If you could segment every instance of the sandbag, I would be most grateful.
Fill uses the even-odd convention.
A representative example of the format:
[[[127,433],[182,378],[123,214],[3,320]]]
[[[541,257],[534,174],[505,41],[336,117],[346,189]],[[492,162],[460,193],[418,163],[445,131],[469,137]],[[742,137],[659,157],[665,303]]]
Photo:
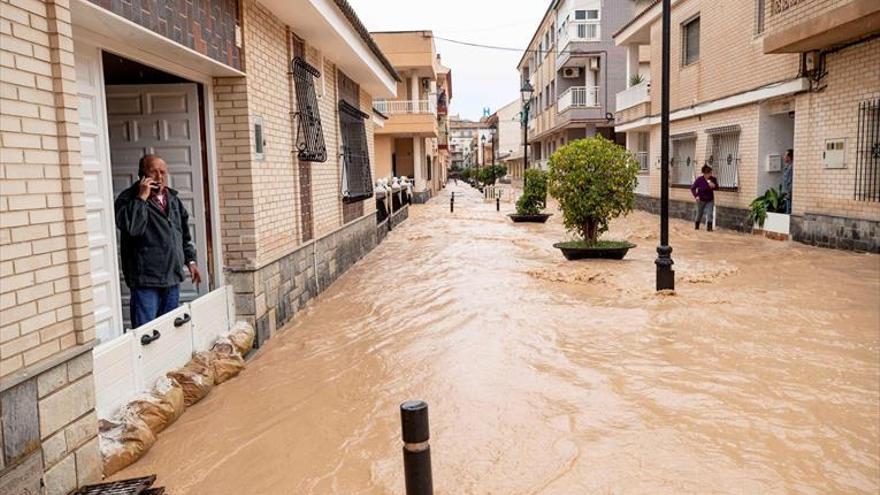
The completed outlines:
[[[245,366],[245,362],[235,346],[227,336],[218,340],[212,348],[215,384],[220,384],[238,375]]]
[[[240,321],[236,323],[230,331],[228,337],[235,346],[241,356],[245,355],[252,349],[255,338],[255,332],[253,327],[247,322]]]
[[[144,421],[154,434],[158,434],[177,419],[183,412],[185,405],[184,389],[173,379],[166,377],[162,377],[157,382],[152,392],[142,394],[129,403],[129,407],[140,419]]]
[[[179,370],[167,374],[168,377],[176,381],[183,388],[185,406],[190,407],[208,395],[214,385],[214,371],[212,361],[212,356],[210,352],[205,352],[195,355],[189,363]]]
[[[99,447],[103,461],[103,472],[105,476],[110,476],[140,459],[153,445],[156,440],[155,435],[143,420],[139,418],[128,408],[123,408],[121,415],[111,420],[101,420],[99,424]]]

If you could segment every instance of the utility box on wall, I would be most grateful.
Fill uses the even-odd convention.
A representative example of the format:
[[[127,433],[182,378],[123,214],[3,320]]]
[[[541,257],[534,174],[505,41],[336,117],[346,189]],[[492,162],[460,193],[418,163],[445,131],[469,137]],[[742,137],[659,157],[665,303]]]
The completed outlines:
[[[826,169],[840,169],[845,168],[845,148],[846,138],[841,138],[839,139],[830,139],[826,140],[823,155],[823,164]]]

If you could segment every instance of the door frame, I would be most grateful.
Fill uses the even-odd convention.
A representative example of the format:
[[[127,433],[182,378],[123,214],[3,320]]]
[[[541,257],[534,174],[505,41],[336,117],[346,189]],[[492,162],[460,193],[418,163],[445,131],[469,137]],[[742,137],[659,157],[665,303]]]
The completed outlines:
[[[223,243],[221,235],[219,185],[216,149],[216,137],[214,117],[214,92],[212,75],[195,71],[183,65],[76,25],[74,18],[73,35],[75,42],[93,46],[97,49],[110,52],[138,62],[170,73],[202,85],[204,97],[205,113],[204,125],[206,134],[208,197],[209,201],[208,212],[210,219],[210,235],[213,251],[214,272],[211,276],[212,288],[216,289],[223,285]],[[104,84],[102,80],[101,91],[105,95]],[[105,119],[106,123],[106,94],[105,96]],[[109,149],[109,134],[106,141]]]

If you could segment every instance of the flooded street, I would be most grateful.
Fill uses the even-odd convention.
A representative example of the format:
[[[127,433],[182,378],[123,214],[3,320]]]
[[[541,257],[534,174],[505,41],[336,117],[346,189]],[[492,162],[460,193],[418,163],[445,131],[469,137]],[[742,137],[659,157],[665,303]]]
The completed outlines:
[[[623,261],[566,262],[551,244],[566,238],[558,211],[547,225],[511,223],[493,204],[483,203],[475,189],[453,185],[428,205],[412,207],[410,218],[275,337],[239,377],[219,387],[168,429],[145,458],[115,478],[155,473],[172,494],[399,494],[404,492],[398,404],[409,399],[425,399],[430,405],[435,492],[444,494],[877,493],[880,488],[880,257],[779,242],[728,232],[695,232],[687,221],[671,220],[678,293],[658,296],[653,290],[659,218],[638,211],[614,223],[609,238],[627,238],[639,246]],[[448,192],[457,191],[455,214],[449,214]]]

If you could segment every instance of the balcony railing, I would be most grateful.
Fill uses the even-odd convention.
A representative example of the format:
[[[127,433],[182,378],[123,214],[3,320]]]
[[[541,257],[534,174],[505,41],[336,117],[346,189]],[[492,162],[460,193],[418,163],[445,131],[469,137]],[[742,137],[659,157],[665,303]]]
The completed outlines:
[[[407,114],[437,114],[437,108],[436,99],[430,99],[426,100],[380,100],[374,101],[374,107],[380,112],[389,116]]]
[[[558,99],[557,113],[561,113],[571,108],[585,108],[598,107],[599,86],[583,87],[577,86],[567,89]]]
[[[571,21],[560,37],[559,43],[557,43],[557,54],[567,49],[568,42],[596,42],[601,41],[601,22],[597,20],[595,21]]]
[[[632,107],[650,100],[650,81],[644,81],[641,83],[631,87],[621,92],[616,95],[616,110],[619,111]]]

